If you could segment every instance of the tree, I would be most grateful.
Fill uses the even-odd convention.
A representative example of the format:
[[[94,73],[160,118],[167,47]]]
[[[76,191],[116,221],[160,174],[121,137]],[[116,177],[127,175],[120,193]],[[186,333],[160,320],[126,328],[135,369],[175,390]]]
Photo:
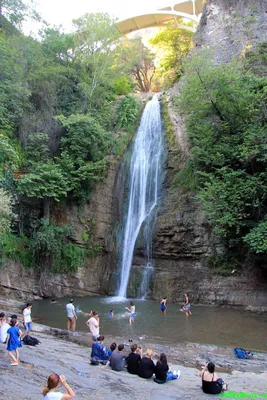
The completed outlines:
[[[165,86],[170,86],[181,76],[182,70],[182,64],[184,59],[186,55],[191,49],[192,37],[192,32],[178,28],[172,27],[167,27],[161,29],[151,40],[150,38],[150,42],[157,50],[157,54],[159,54],[159,65],[157,68],[157,76],[163,79]]]
[[[107,13],[96,13],[94,14],[86,14],[81,18],[73,21],[77,30],[75,36],[75,62],[81,63],[83,70],[81,71],[82,79],[81,87],[86,97],[84,112],[85,112],[92,107],[94,100],[94,94],[100,86],[107,85],[114,76],[113,63],[114,65],[114,49],[116,45],[116,42],[120,35],[113,21]]]
[[[44,217],[50,220],[50,210],[51,200],[58,202],[67,195],[68,191],[72,191],[72,185],[70,181],[68,181],[67,177],[58,165],[52,162],[41,164],[43,163],[35,164],[30,173],[22,175],[17,179],[17,183],[18,191],[28,197],[33,197],[43,199],[44,213]]]
[[[40,16],[39,15],[34,8],[34,1],[32,0],[28,0],[27,4],[22,0],[1,0],[0,3],[0,28],[1,26],[2,18],[3,16],[9,20],[12,24],[16,25],[20,25],[24,19],[28,17],[33,19],[40,20]]]
[[[136,85],[137,90],[141,92],[149,92],[151,88],[151,84],[155,73],[154,57],[155,58],[154,54],[144,45],[140,36],[130,39],[124,37],[120,45],[117,49],[117,63],[121,65],[121,69],[128,74],[131,74]]]

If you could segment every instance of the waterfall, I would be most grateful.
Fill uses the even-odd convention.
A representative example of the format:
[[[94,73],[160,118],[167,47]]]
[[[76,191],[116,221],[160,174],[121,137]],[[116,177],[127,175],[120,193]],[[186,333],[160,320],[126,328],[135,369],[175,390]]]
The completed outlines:
[[[160,113],[160,107],[158,97],[154,96],[152,100],[148,102],[143,113],[140,125],[135,138],[133,151],[130,166],[130,177],[129,196],[128,211],[126,221],[124,228],[124,234],[122,250],[119,295],[121,297],[126,297],[128,284],[135,246],[137,238],[142,227],[144,227],[145,235],[150,240],[145,240],[146,260],[146,267],[144,273],[144,279],[146,279],[149,270],[151,270],[151,232],[153,225],[152,217],[156,215],[156,207],[158,203],[160,185],[161,159],[163,153],[162,132],[162,127]],[[141,291],[144,291],[145,282],[143,281]]]

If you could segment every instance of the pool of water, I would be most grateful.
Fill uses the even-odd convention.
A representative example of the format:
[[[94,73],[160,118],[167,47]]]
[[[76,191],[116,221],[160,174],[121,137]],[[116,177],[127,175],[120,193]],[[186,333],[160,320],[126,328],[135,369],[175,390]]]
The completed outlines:
[[[267,351],[267,315],[259,315],[255,313],[228,308],[197,306],[191,306],[192,316],[186,317],[177,304],[169,304],[165,317],[161,312],[159,303],[147,300],[134,300],[136,307],[135,324],[130,326],[128,319],[129,315],[125,309],[129,304],[129,300],[119,300],[106,297],[76,297],[73,303],[78,309],[77,331],[89,332],[85,323],[88,318],[83,314],[95,310],[100,314],[100,333],[105,335],[125,336],[136,341],[143,339],[153,342],[178,343],[190,342],[235,347],[244,347],[245,349]],[[59,299],[52,305],[51,300],[47,299],[33,302],[32,315],[34,321],[58,328],[66,329],[66,315],[65,306],[69,302],[69,298]],[[112,308],[116,313],[112,319],[107,316]]]

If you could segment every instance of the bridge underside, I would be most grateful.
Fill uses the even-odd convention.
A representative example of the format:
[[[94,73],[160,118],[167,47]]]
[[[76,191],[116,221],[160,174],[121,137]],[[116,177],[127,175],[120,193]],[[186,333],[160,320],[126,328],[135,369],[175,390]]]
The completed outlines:
[[[203,6],[204,0],[176,0],[175,2],[161,9],[157,10],[147,13],[135,16],[117,23],[117,27],[121,34],[125,35],[138,30],[146,28],[155,27],[173,26],[188,30],[195,31],[200,18]],[[185,24],[190,21],[193,21],[193,27]]]

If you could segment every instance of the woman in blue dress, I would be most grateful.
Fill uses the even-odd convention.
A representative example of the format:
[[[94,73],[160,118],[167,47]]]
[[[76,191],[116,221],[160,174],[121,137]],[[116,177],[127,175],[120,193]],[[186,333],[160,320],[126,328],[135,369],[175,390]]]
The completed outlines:
[[[18,348],[21,347],[21,342],[20,338],[22,334],[22,333],[18,326],[17,327],[18,323],[17,319],[13,318],[12,318],[10,322],[10,327],[7,331],[7,350],[9,355],[11,359],[11,365],[18,365],[19,361],[19,352]],[[12,353],[15,352],[15,355]]]
[[[160,308],[164,315],[165,313],[166,315],[167,305],[166,307],[167,297],[164,297],[161,302],[160,304]]]

